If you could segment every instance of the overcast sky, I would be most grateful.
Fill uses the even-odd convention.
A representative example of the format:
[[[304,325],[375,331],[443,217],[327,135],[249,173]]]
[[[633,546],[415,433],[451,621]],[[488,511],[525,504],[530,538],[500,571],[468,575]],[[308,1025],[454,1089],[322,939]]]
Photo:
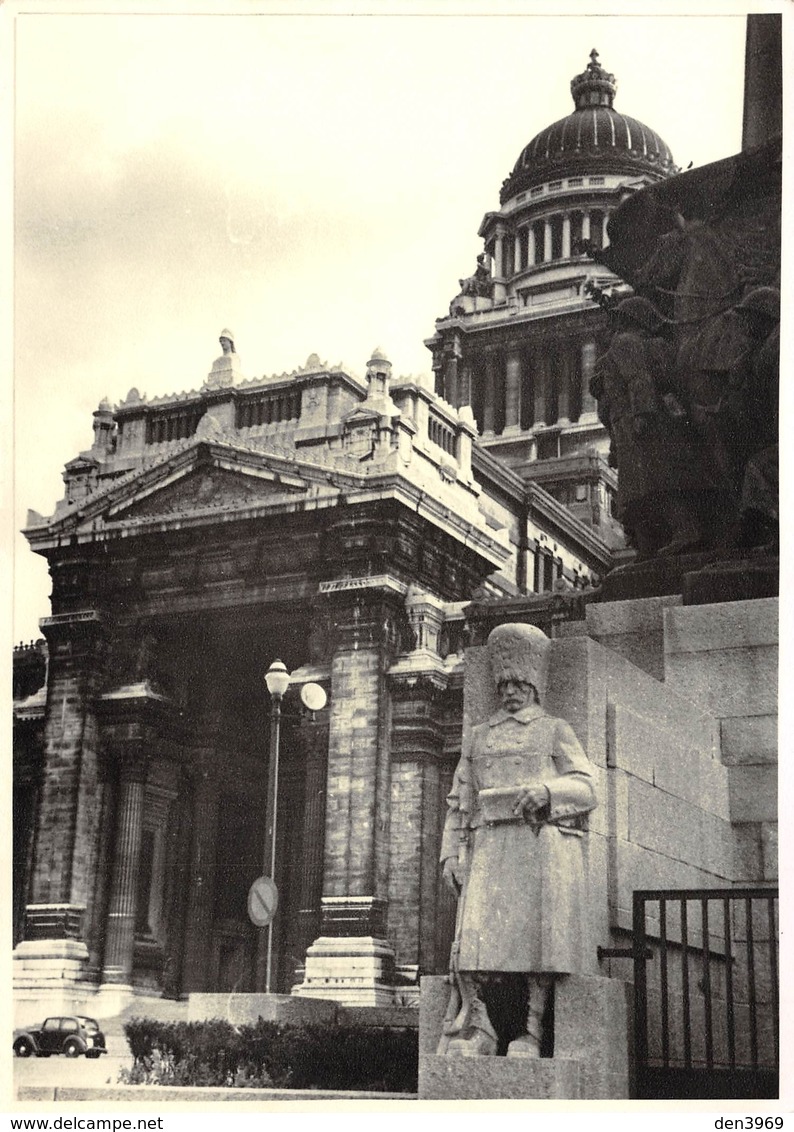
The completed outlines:
[[[313,352],[362,374],[373,346],[382,345],[399,375],[430,370],[424,343],[481,249],[476,230],[524,145],[545,126],[571,111],[570,78],[584,69],[593,46],[618,80],[616,107],[651,126],[668,142],[679,166],[706,164],[741,149],[745,7],[687,4],[688,18],[666,3],[667,17],[585,15],[592,6],[578,6],[570,17],[544,17],[528,4],[513,4],[505,16],[448,3],[441,14],[423,16],[404,3],[400,15],[312,15],[223,5],[219,14],[135,14],[91,14],[18,7],[15,42],[15,254],[14,367],[17,527],[23,526],[28,506],[48,515],[63,493],[62,466],[92,442],[92,412],[104,395],[117,404],[133,385],[150,396],[198,388],[219,351],[218,332],[231,326],[246,378],[294,369]],[[49,582],[44,561],[31,554],[21,536],[17,538],[15,639],[37,637],[37,619],[48,612]]]

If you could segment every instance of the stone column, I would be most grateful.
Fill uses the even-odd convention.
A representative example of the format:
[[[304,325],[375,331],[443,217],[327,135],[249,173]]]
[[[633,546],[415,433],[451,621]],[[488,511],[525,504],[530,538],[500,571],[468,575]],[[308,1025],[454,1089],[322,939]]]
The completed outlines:
[[[552,228],[551,217],[544,218],[544,243],[543,258],[544,262],[550,262],[552,259]]]
[[[590,423],[597,421],[597,402],[590,392],[590,383],[594,374],[596,355],[596,346],[594,341],[590,340],[582,344],[581,351],[582,412],[579,420]]]
[[[504,276],[504,248],[503,244],[504,238],[502,231],[498,231],[495,237],[494,250],[494,278],[501,280]]]
[[[520,433],[521,395],[522,371],[520,350],[513,348],[508,351],[506,358],[506,387],[505,410],[505,426],[503,435]]]
[[[484,355],[485,379],[484,400],[482,430],[483,435],[493,435],[495,414],[495,389],[496,383],[495,358],[492,352],[488,351]]]
[[[590,214],[588,210],[584,210],[582,216],[582,240],[585,241],[590,239]]]
[[[602,248],[606,248],[608,244],[608,236],[607,229],[609,218],[609,213],[605,210],[603,214],[602,223]]]
[[[563,216],[562,231],[562,259],[568,259],[571,255],[571,219],[570,214],[566,212]]]
[[[534,355],[534,422],[536,426],[546,423],[546,390],[548,375],[548,368],[546,348],[545,344],[541,344]]]
[[[527,266],[530,267],[535,263],[536,248],[535,247],[535,233],[533,224],[529,224],[527,228],[528,249],[527,256]]]
[[[514,242],[514,273],[517,274],[522,270],[522,249],[521,245],[522,239],[520,230],[516,232]]]
[[[104,984],[114,984],[129,987],[132,981],[136,904],[136,891],[143,824],[145,782],[147,771],[147,760],[139,750],[132,749],[121,752],[120,783],[117,828],[102,980]]]
[[[557,374],[558,409],[557,416],[558,422],[565,425],[570,423],[570,356],[568,346],[563,344],[558,347],[556,354]]]

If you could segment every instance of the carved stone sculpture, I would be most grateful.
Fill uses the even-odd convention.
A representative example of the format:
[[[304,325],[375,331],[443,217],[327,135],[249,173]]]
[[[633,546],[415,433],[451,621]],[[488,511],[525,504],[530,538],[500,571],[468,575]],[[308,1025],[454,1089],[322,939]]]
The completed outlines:
[[[586,896],[583,852],[588,812],[596,806],[589,762],[568,722],[549,716],[540,704],[545,692],[550,641],[542,631],[528,624],[500,625],[490,633],[487,645],[492,674],[503,707],[486,722],[473,728],[454,776],[441,851],[444,879],[458,897],[458,913],[451,965],[452,992],[438,1055],[478,1056],[496,1054],[498,1040],[481,992],[481,983],[493,972],[516,972],[525,977],[530,993],[524,1031],[507,1046],[508,1057],[540,1057],[547,1003],[556,977],[587,970]]]
[[[610,462],[619,469],[618,508],[620,519],[641,560],[656,554],[673,554],[695,549],[715,539],[730,515],[730,501],[720,470],[709,458],[688,415],[686,394],[676,376],[676,350],[665,334],[664,318],[648,300],[637,297],[624,300],[611,310],[616,329],[608,350],[598,361],[590,392],[598,400],[599,414],[611,435]]]
[[[750,547],[774,552],[777,545],[777,391],[779,364],[780,188],[781,144],[778,140],[640,191],[622,203],[609,221],[610,246],[592,255],[629,284],[659,312],[659,334],[670,346],[663,368],[675,390],[689,433],[689,449],[698,453],[697,471],[706,473],[699,503],[707,503],[706,522],[695,545],[673,533],[667,545],[632,532],[642,555],[698,548],[711,552]],[[619,490],[624,500],[637,502],[628,466],[648,468],[648,452],[631,451],[624,438]],[[668,465],[668,490],[679,491],[680,460],[671,449]],[[606,355],[610,366],[622,349],[619,333]],[[605,404],[601,412],[614,415]],[[658,366],[653,379],[659,386]]]

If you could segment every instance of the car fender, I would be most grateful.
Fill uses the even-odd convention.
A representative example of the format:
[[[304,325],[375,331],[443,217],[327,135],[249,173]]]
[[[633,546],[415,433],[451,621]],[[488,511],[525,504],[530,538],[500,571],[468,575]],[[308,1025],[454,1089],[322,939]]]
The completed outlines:
[[[88,1047],[86,1041],[77,1033],[73,1032],[66,1034],[61,1044],[61,1053],[68,1042],[75,1042],[80,1048],[81,1053],[85,1053]]]
[[[27,1038],[31,1043],[35,1052],[38,1052],[39,1048],[38,1033],[25,1030],[19,1030],[14,1032],[12,1043],[12,1047],[21,1038]]]

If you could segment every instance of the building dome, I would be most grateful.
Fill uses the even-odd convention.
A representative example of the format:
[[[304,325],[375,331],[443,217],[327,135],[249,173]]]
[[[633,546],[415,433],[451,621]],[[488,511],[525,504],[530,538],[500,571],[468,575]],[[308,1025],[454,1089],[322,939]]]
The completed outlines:
[[[634,172],[638,175],[649,172],[663,177],[677,170],[670,149],[658,134],[640,121],[616,111],[613,106],[617,85],[615,76],[604,70],[598,62],[598,52],[593,48],[590,62],[584,72],[571,80],[571,91],[575,105],[574,112],[543,129],[523,149],[510,176],[503,183],[500,198],[502,205],[520,192],[551,178],[588,173]]]

